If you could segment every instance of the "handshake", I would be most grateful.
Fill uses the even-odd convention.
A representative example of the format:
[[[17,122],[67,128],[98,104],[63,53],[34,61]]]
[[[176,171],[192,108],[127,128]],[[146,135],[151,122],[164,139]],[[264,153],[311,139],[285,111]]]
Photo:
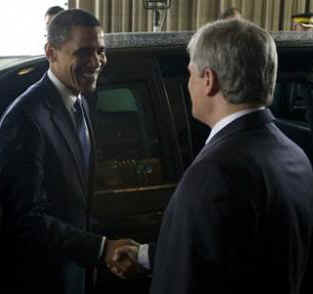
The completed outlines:
[[[130,239],[112,240],[106,239],[105,243],[104,260],[105,263],[112,273],[123,279],[129,278],[133,278],[142,274],[148,270],[138,263],[138,255],[140,244]]]

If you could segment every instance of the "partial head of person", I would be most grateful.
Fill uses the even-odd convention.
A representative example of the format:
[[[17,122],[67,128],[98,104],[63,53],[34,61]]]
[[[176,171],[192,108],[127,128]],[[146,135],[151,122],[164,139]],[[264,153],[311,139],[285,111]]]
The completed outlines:
[[[104,34],[99,21],[89,12],[79,9],[69,9],[57,14],[52,20],[48,28],[47,43],[45,47],[46,55],[48,59],[50,68],[57,78],[69,89],[75,94],[92,92],[96,89],[96,85],[101,69],[107,62],[105,51]]]
[[[309,12],[305,13],[304,13],[292,15],[292,17],[291,30],[296,31],[313,31],[313,13]]]
[[[270,105],[272,101],[273,93],[275,87],[277,71],[277,52],[275,43],[270,34],[258,26],[245,20],[232,18],[227,20],[222,20],[207,24],[198,30],[191,39],[188,45],[188,49],[190,57],[189,69],[190,75],[188,86],[192,102],[192,112],[194,117],[211,126],[224,116],[240,110],[257,107]]]
[[[231,7],[227,9],[219,16],[218,20],[219,18],[219,20],[223,19],[236,18],[240,18],[241,16],[241,12],[238,8],[232,7]]]
[[[49,8],[46,12],[44,16],[44,20],[47,28],[50,23],[53,17],[58,13],[64,11],[64,9],[62,7],[58,6],[53,6]]]

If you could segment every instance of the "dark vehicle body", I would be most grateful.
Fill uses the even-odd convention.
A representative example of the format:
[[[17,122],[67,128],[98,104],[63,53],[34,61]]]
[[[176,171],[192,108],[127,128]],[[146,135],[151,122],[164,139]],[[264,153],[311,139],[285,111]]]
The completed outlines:
[[[96,92],[88,97],[91,114],[95,129],[97,148],[96,192],[93,199],[92,214],[96,221],[95,230],[111,238],[133,238],[139,242],[156,242],[163,211],[184,171],[202,147],[210,131],[208,127],[192,118],[190,100],[187,88],[188,77],[187,66],[189,61],[186,46],[193,32],[178,32],[176,33],[125,33],[107,34],[106,39],[108,62],[99,79]],[[282,32],[273,34],[279,52],[279,67],[278,80],[272,110],[277,119],[277,124],[286,134],[303,148],[312,161],[313,153],[310,126],[310,98],[312,98],[313,68],[313,33]],[[10,65],[0,68],[0,113],[2,113],[9,103],[29,86],[40,78],[49,66],[44,56],[31,58],[24,58]],[[137,293],[148,293],[149,278],[132,281],[119,280],[104,269],[98,284],[99,293],[113,282],[116,292],[133,286]]]

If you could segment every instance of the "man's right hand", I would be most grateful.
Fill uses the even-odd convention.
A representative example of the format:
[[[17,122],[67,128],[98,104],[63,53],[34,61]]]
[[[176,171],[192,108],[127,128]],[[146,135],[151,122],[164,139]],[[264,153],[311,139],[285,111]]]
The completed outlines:
[[[127,239],[113,240],[106,239],[105,263],[112,272],[113,273],[121,278],[129,278],[133,277],[137,275],[141,272],[142,268],[137,262],[138,249],[140,244],[131,239]]]

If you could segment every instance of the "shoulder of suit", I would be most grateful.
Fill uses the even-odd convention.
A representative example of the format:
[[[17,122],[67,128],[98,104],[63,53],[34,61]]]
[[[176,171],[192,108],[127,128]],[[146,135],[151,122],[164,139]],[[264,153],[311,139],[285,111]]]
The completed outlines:
[[[20,121],[27,116],[31,116],[29,117],[35,116],[37,112],[42,111],[43,107],[42,107],[45,94],[49,91],[49,85],[47,85],[47,81],[43,77],[42,79],[33,84],[17,97],[13,101],[8,107],[3,114],[0,120],[0,129],[4,124],[8,124]]]

